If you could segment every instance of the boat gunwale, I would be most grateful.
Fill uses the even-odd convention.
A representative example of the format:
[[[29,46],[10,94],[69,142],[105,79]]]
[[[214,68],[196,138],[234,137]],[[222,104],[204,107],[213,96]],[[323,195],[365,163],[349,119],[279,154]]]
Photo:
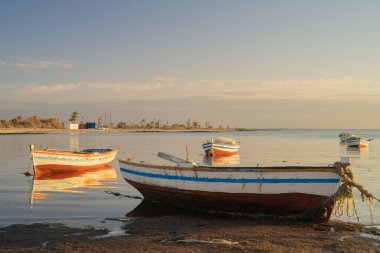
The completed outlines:
[[[55,155],[70,156],[74,156],[78,157],[82,156],[86,157],[91,156],[103,156],[111,154],[118,151],[116,150],[118,149],[109,149],[109,151],[97,153],[88,153],[80,151],[63,150],[51,149],[42,150],[40,149],[34,149],[34,150],[30,152],[34,155],[36,154]],[[101,150],[103,149],[98,149]]]
[[[191,171],[198,170],[196,171],[214,172],[329,172],[338,174],[338,173],[333,165],[325,166],[273,166],[263,167],[241,166],[216,166],[194,165],[192,167],[188,167],[177,165],[179,166],[173,165],[175,166],[165,165],[158,165],[143,163],[138,163],[129,161],[122,159],[118,159],[119,163],[139,167],[160,170],[174,170]]]

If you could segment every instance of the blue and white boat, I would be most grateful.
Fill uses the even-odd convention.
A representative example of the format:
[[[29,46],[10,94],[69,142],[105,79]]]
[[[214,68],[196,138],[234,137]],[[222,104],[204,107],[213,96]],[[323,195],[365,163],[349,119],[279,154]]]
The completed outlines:
[[[139,163],[119,159],[121,173],[124,179],[135,188],[147,199],[168,203],[175,205],[188,206],[199,208],[244,213],[264,213],[280,215],[306,214],[320,207],[323,202],[329,202],[323,210],[315,213],[311,220],[325,222],[329,220],[334,204],[330,198],[337,190],[340,184],[340,178],[334,166],[296,166],[274,167],[244,167],[204,166],[159,152],[159,156],[177,164],[172,166],[164,165],[156,165],[145,163]]]
[[[223,137],[219,137],[221,138],[212,139],[208,140],[204,143],[202,145],[203,148],[207,156],[230,156],[235,154],[239,151],[240,147],[240,143],[235,140],[231,138]]]
[[[348,142],[346,141],[350,138],[357,137],[356,135],[351,133],[346,132],[344,133],[340,133],[338,136],[340,140],[341,144],[342,143]]]

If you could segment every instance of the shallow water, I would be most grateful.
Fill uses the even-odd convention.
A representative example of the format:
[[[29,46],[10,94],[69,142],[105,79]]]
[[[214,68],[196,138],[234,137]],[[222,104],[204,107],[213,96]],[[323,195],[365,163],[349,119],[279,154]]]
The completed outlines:
[[[88,225],[106,227],[117,230],[120,225],[115,220],[122,219],[140,203],[140,199],[117,197],[105,191],[110,191],[132,196],[142,196],[122,179],[119,172],[117,160],[113,161],[108,168],[88,173],[63,175],[59,178],[34,180],[22,174],[28,170],[32,172],[29,154],[29,144],[33,143],[37,146],[66,149],[104,148],[113,147],[118,149],[118,158],[131,158],[135,161],[142,161],[153,163],[167,164],[170,163],[157,157],[157,152],[162,151],[180,157],[186,158],[186,146],[189,159],[202,163],[218,165],[222,164],[259,165],[263,166],[278,165],[328,165],[340,160],[340,156],[350,156],[356,181],[363,185],[376,196],[380,198],[380,130],[355,130],[349,131],[372,139],[369,148],[361,149],[349,148],[339,143],[338,134],[346,130],[275,130],[267,131],[212,133],[104,133],[56,134],[0,135],[0,148],[0,226],[18,223],[27,224],[37,222],[62,222],[72,226],[84,226]],[[222,136],[230,136],[241,142],[240,154],[229,159],[217,159],[209,160],[204,157],[201,145],[206,139]],[[359,194],[356,193],[355,199],[360,221],[368,226],[372,223],[368,206],[361,202]],[[374,203],[374,225],[380,225],[380,203]],[[357,218],[344,216],[341,220],[357,222]]]

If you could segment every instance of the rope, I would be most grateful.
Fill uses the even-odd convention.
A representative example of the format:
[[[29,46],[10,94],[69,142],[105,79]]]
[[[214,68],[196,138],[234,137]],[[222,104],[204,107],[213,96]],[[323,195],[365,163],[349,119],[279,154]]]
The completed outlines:
[[[105,193],[113,195],[119,197],[124,197],[132,199],[143,199],[142,197],[129,195],[125,195],[118,192],[114,192],[110,190],[105,190]]]
[[[349,217],[357,216],[356,217],[359,223],[360,223],[358,214],[356,208],[353,192],[353,188],[355,188],[360,192],[361,196],[362,202],[367,202],[370,210],[371,220],[373,224],[373,212],[372,205],[374,200],[380,202],[380,200],[372,194],[361,185],[354,181],[354,175],[350,168],[348,163],[344,164],[338,162],[333,165],[341,179],[341,181],[338,190],[329,198],[322,203],[317,209],[320,210],[325,210],[329,203],[335,203],[335,206],[333,212],[334,215],[339,218],[345,214]],[[314,209],[312,213],[316,213]]]

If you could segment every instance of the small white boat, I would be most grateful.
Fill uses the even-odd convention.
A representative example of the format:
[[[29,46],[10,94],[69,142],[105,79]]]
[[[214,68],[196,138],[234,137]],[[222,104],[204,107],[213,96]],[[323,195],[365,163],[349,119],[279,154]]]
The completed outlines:
[[[357,147],[361,148],[364,147],[368,147],[369,145],[369,141],[362,137],[356,136],[355,137],[351,137],[346,140],[347,146],[352,147]]]
[[[174,166],[140,163],[119,159],[121,174],[125,180],[142,194],[144,198],[168,204],[214,210],[229,211],[244,213],[263,213],[279,215],[307,214],[310,220],[321,222],[328,222],[335,202],[330,198],[338,189],[341,179],[335,166],[298,166],[260,167],[254,166],[250,167],[234,166],[205,166],[166,154],[159,152],[158,156],[176,163]],[[321,209],[322,203],[327,204]]]
[[[50,149],[35,149],[34,145],[30,145],[30,149],[31,155],[33,161],[34,175],[56,172],[63,172],[92,169],[102,167],[109,163],[115,158],[117,151],[116,149],[87,149],[79,151],[64,150]]]
[[[345,142],[350,138],[353,137],[358,137],[354,134],[348,133],[341,133],[337,136],[339,136],[340,142],[344,143]]]
[[[203,142],[202,146],[207,156],[214,156],[223,155],[227,156],[236,154],[239,150],[240,148],[240,143],[235,140],[231,138],[224,137],[220,137],[222,138],[219,138],[208,140],[204,143]]]

